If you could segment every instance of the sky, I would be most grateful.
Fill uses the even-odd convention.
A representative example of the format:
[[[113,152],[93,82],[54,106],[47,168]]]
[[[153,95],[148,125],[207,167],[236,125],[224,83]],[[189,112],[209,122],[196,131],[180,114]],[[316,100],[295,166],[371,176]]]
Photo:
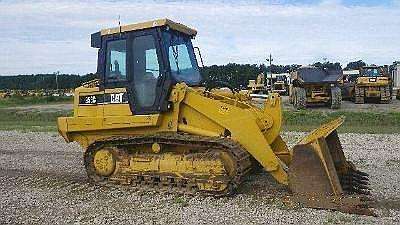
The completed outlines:
[[[263,63],[271,52],[275,64],[300,64],[305,65],[324,60],[339,62],[345,65],[350,61],[362,59],[368,63],[381,64],[389,64],[400,59],[400,0],[341,0],[252,0],[196,1],[192,0],[180,1],[163,0],[147,1],[96,1],[92,0],[82,1],[71,0],[47,1],[16,1],[0,0],[0,26],[1,30],[0,49],[0,75],[48,73],[59,71],[63,73],[84,74],[96,71],[97,49],[90,48],[90,34],[105,28],[118,26],[118,15],[120,15],[122,25],[161,18],[168,18],[199,30],[193,45],[200,47],[205,65],[233,63],[243,63],[258,64]]]

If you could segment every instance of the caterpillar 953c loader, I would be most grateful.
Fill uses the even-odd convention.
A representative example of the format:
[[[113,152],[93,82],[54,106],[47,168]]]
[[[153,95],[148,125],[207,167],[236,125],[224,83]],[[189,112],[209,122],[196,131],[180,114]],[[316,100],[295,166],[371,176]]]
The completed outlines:
[[[148,187],[153,189],[222,196],[232,194],[252,169],[260,165],[274,177],[276,181],[289,187],[294,196],[306,206],[339,210],[348,212],[370,214],[370,210],[364,207],[359,195],[367,194],[368,179],[366,174],[357,170],[354,165],[346,160],[335,129],[343,122],[341,118],[326,124],[310,134],[290,151],[281,137],[281,98],[273,94],[266,100],[262,109],[252,104],[248,96],[232,91],[211,90],[202,87],[200,74],[191,40],[196,35],[196,31],[183,25],[166,19],[153,21],[106,29],[92,35],[92,47],[98,48],[98,72],[99,80],[87,83],[75,90],[74,101],[74,116],[57,119],[59,132],[67,142],[77,141],[85,150],[84,162],[89,180],[98,184],[111,183]]]

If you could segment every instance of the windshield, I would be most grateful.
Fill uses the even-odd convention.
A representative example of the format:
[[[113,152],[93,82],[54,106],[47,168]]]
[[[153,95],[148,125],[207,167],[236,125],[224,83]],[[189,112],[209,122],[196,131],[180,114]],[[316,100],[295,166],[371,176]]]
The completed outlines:
[[[277,76],[277,81],[281,81],[285,82],[286,80],[286,76]]]
[[[368,68],[364,70],[364,74],[362,75],[366,76],[371,77],[376,77],[380,75],[379,72],[380,71],[376,68]]]
[[[200,83],[201,79],[200,73],[198,68],[190,38],[179,35],[172,32],[164,32],[164,37],[166,46],[166,50],[168,54],[171,71],[172,75],[176,81],[180,82],[184,82],[190,85],[196,85]]]

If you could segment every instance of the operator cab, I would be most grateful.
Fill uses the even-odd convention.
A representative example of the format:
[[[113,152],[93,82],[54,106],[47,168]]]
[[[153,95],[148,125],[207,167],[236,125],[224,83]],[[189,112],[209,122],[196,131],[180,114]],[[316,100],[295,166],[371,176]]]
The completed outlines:
[[[180,82],[184,82],[189,86],[198,86],[201,82],[201,78],[197,62],[191,40],[195,37],[197,31],[186,26],[167,19],[161,19],[142,23],[134,24],[107,29],[101,31],[93,34],[91,38],[92,47],[99,48],[98,55],[98,64],[97,73],[101,81],[100,89],[121,88],[126,88],[128,101],[133,114],[145,114],[158,113],[168,110],[169,107],[168,98],[172,85]]]
[[[361,76],[366,77],[378,77],[383,75],[381,69],[378,67],[372,66],[368,66],[370,67],[363,67],[361,71]]]

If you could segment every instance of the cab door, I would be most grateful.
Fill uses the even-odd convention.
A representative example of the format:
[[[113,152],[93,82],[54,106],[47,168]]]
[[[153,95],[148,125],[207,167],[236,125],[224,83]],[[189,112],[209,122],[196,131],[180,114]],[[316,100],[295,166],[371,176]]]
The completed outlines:
[[[129,45],[127,35],[125,34],[115,34],[117,35],[110,36],[105,39],[103,48],[105,56],[104,69],[104,89],[103,96],[97,100],[103,105],[104,117],[117,116],[125,116],[132,115],[129,105],[126,89],[129,83],[128,78],[128,63],[129,55],[127,50]]]
[[[132,33],[129,37],[128,54],[129,58],[129,84],[127,88],[130,108],[134,115],[156,114],[166,110],[168,104],[167,100],[170,84],[167,78],[167,73],[165,69],[165,57],[161,47],[159,30],[155,29],[154,29]]]

